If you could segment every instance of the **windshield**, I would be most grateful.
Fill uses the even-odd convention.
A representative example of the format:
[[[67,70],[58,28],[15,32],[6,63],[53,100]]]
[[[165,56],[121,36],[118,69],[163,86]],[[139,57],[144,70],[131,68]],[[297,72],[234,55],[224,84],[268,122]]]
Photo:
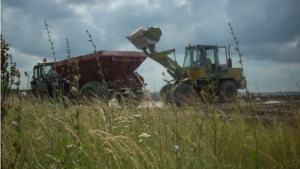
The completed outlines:
[[[42,67],[42,71],[43,71],[44,78],[58,78],[61,76],[54,70],[53,70],[51,65],[46,65]]]
[[[33,78],[47,78],[45,79],[52,78],[58,78],[60,77],[60,73],[59,75],[54,69],[53,70],[51,65],[38,65],[40,66],[35,66],[34,69]]]
[[[194,49],[191,49],[186,51],[184,62],[183,68],[184,66],[184,68],[189,67],[198,67],[205,66],[204,60],[205,62],[205,57],[203,52],[201,52],[202,50],[198,48]]]

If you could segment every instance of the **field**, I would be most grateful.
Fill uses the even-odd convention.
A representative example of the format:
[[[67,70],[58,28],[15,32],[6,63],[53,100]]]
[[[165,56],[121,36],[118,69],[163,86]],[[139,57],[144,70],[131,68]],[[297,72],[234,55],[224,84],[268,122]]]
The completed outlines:
[[[53,101],[48,100],[20,99],[16,97],[13,101],[10,109],[2,124],[2,164],[6,169],[9,165],[18,168],[164,168],[294,168],[300,168],[300,109],[299,102],[293,97],[287,98],[285,104],[273,104],[277,102],[270,104],[264,104],[267,100],[254,101],[250,104],[245,102],[226,104],[197,104],[190,106],[178,107],[149,99],[138,106],[129,101],[117,106],[113,106],[97,100],[93,103],[72,103],[61,100]],[[260,119],[268,117],[268,123]],[[284,120],[288,116],[290,120]]]

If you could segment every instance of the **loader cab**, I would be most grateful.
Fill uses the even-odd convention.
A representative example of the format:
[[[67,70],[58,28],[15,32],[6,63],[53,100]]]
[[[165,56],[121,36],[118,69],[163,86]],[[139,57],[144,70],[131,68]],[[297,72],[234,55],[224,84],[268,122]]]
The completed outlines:
[[[199,79],[207,77],[214,77],[229,73],[228,72],[227,55],[227,53],[226,46],[206,45],[198,45],[194,46],[190,46],[186,47],[185,57],[184,59],[183,68],[189,71],[191,76],[195,79]]]

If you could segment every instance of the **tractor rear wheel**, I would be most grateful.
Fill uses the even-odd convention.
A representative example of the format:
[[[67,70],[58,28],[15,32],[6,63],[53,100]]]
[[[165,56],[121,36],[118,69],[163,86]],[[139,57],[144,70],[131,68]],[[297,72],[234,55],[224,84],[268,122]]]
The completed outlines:
[[[81,90],[81,96],[85,96],[89,102],[90,101],[93,102],[93,99],[99,99],[103,101],[107,100],[108,94],[105,89],[104,85],[101,82],[97,81],[91,81],[85,84],[84,85]]]
[[[172,93],[173,96],[176,104],[178,107],[182,107],[185,104],[187,104],[191,105],[195,99],[197,95],[195,91],[190,84],[184,83],[178,83],[180,84],[176,85]]]
[[[234,102],[236,100],[237,92],[237,87],[234,82],[230,81],[231,80],[227,80],[223,82],[222,82],[219,88],[219,98],[224,102]]]
[[[159,96],[163,99],[164,102],[165,100],[165,103],[171,103],[173,99],[172,98],[172,84],[167,84],[165,85],[161,88],[159,92]]]

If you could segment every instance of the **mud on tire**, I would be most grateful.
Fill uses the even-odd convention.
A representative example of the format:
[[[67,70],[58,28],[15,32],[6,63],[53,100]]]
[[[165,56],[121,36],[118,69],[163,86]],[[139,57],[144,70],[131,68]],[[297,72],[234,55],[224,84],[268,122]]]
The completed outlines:
[[[101,82],[97,81],[90,81],[83,86],[81,90],[81,96],[85,96],[89,102],[90,101],[93,102],[93,99],[99,99],[103,101],[107,100],[108,94],[105,89],[105,88]]]
[[[176,104],[178,107],[182,107],[185,104],[191,105],[196,102],[198,101],[196,92],[194,90],[190,84],[184,83],[179,83],[174,89],[172,93],[172,95]]]
[[[167,84],[165,85],[161,88],[159,92],[159,96],[167,103],[171,103],[173,101],[172,96],[172,86],[174,85],[170,84]]]
[[[41,99],[46,99],[44,98],[49,97],[50,93],[49,92],[49,85],[47,83],[43,82],[42,82],[38,88],[37,86],[38,90],[38,94],[40,95]]]
[[[219,88],[219,98],[224,102],[232,102],[236,101],[237,91],[237,87],[235,83],[229,80],[225,80],[227,81],[222,82]]]

